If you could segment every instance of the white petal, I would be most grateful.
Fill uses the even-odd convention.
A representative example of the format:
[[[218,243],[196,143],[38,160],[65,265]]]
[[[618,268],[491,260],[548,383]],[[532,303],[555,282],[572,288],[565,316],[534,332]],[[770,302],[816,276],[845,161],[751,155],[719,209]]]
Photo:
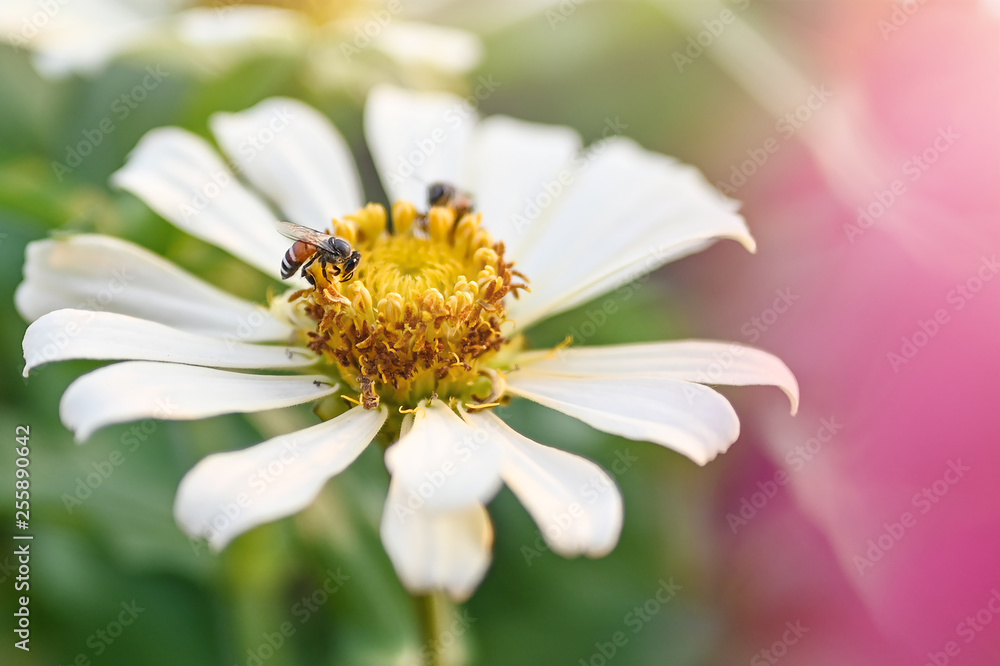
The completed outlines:
[[[386,409],[367,410],[357,406],[334,419],[294,433],[277,437],[246,449],[209,455],[186,474],[179,487],[174,506],[174,517],[189,536],[206,538],[214,549],[220,549],[238,535],[258,525],[294,514],[310,504],[326,482],[352,463],[377,434],[386,418]]]
[[[45,314],[28,327],[22,343],[26,365],[23,373],[26,378],[32,368],[45,363],[73,359],[162,361],[212,367],[240,369],[289,368],[311,365],[318,359],[308,348],[256,345],[190,333],[146,320],[115,313],[65,309]]]
[[[517,357],[516,364],[535,372],[581,378],[622,377],[658,377],[702,384],[743,386],[754,385],[769,385],[781,388],[790,399],[792,415],[797,411],[799,399],[799,387],[793,374],[779,358],[764,351],[735,343],[695,340],[617,345],[577,347],[527,352]]]
[[[479,39],[472,33],[458,29],[424,23],[394,21],[386,25],[375,40],[373,46],[398,62],[409,67],[431,67],[447,72],[463,74],[474,68],[481,60],[483,48]]]
[[[248,50],[299,44],[312,27],[308,18],[298,11],[274,7],[228,4],[221,7],[195,7],[178,12],[174,17],[177,35],[180,41],[197,49],[198,64],[207,66],[222,64],[242,54],[236,47],[244,47]]]
[[[425,593],[441,589],[458,602],[469,597],[481,581],[490,565],[493,530],[488,514],[482,505],[474,505],[456,511],[444,512],[429,511],[425,507],[414,509],[409,506],[406,494],[394,479],[391,484],[381,523],[381,535],[384,547],[404,585],[413,593]]]
[[[160,3],[132,3],[109,0],[75,0],[52,5],[30,0],[5,0],[0,5],[0,38],[33,52],[36,67],[44,77],[62,78],[74,73],[92,73],[97,71],[117,54],[129,50],[147,39],[162,24],[157,20],[169,9]]]
[[[49,312],[65,308],[114,312],[161,323],[186,331],[241,341],[265,341],[286,339],[293,333],[287,325],[278,321],[263,307],[236,298],[194,277],[149,251],[122,240],[100,235],[77,235],[66,238],[35,241],[28,245],[24,270],[25,278],[15,293],[16,308],[24,318],[31,321]]]
[[[521,244],[533,222],[566,188],[570,178],[576,176],[570,162],[580,149],[580,136],[570,128],[529,123],[502,116],[493,116],[482,121],[476,131],[472,144],[467,188],[474,194],[477,209],[483,212],[484,225],[498,240],[503,240],[511,257],[516,260],[522,255]]]
[[[418,408],[411,426],[398,442],[386,451],[385,460],[400,493],[415,506],[424,506],[433,511],[453,510],[488,501],[496,494],[502,482],[500,474],[502,455],[489,430],[476,428],[468,424],[439,399],[427,406]]]
[[[579,419],[600,430],[635,440],[654,442],[676,450],[699,464],[704,465],[729,447],[739,436],[739,421],[730,403],[714,390],[699,384],[666,379],[636,377],[576,378],[545,374],[523,369],[509,374],[507,378],[508,391]]]
[[[338,386],[329,384],[329,378],[321,375],[303,375],[289,376],[257,375],[170,363],[131,361],[111,365],[81,376],[66,389],[60,404],[60,413],[63,423],[75,433],[79,442],[85,440],[96,430],[107,425],[148,418],[171,420],[190,420],[231,413],[247,413],[290,406],[317,399],[333,393]]]
[[[612,478],[597,465],[576,455],[536,443],[513,430],[491,412],[467,416],[471,423],[493,430],[504,442],[503,479],[537,522],[546,542],[553,551],[565,557],[573,557],[583,554],[593,557],[602,557],[615,548],[621,531],[623,518],[622,498]]]
[[[184,129],[173,127],[162,127],[147,132],[129,155],[125,166],[111,176],[112,184],[135,194],[160,215],[184,231],[226,250],[267,274],[276,276],[288,244],[274,229],[275,214],[239,182],[221,158],[205,140]]]
[[[383,185],[391,201],[408,200],[422,208],[426,203],[426,187],[437,180],[465,186],[462,177],[466,153],[478,117],[474,109],[456,96],[443,93],[415,93],[383,84],[373,89],[369,95],[365,110],[365,135]]]
[[[511,315],[521,327],[585,302],[670,261],[699,250],[718,238],[734,238],[752,251],[756,248],[742,218],[736,212],[737,205],[713,189],[696,169],[659,154],[646,151],[628,139],[615,137],[591,147],[587,153],[575,160],[578,170],[571,185],[517,242],[524,251],[517,267],[529,277],[532,291],[510,305]],[[554,261],[552,257],[569,257],[568,261]]]
[[[212,116],[210,125],[221,147],[252,183],[278,205],[291,220],[314,229],[326,229],[333,218],[356,212],[363,204],[361,186],[352,155],[346,143],[327,118],[311,107],[299,101],[287,98],[270,98],[240,113],[219,113]]]
[[[402,18],[443,22],[487,34],[495,34],[513,25],[530,17],[541,18],[542,12],[550,7],[554,10],[561,0],[524,0],[484,1],[436,0],[428,2],[400,3]],[[549,14],[554,25],[558,26],[562,18],[568,14]],[[571,9],[570,5],[564,4],[562,9]]]

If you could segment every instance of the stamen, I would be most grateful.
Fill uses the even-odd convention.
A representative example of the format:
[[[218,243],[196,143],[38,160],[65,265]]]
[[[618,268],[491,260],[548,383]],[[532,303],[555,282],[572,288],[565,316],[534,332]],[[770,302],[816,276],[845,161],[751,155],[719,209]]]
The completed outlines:
[[[504,385],[502,375],[489,365],[509,342],[500,331],[506,320],[505,297],[528,288],[523,278],[504,257],[505,248],[482,227],[482,214],[447,206],[435,206],[422,215],[412,203],[401,201],[392,205],[392,232],[384,208],[372,203],[355,213],[333,221],[330,231],[348,241],[363,257],[353,279],[343,282],[326,278],[316,266],[311,269],[317,288],[297,291],[289,296],[308,347],[324,358],[344,381],[358,391],[358,398],[344,396],[345,400],[374,410],[384,399],[402,410],[438,394],[444,399],[468,402],[472,410],[498,406]],[[488,399],[477,399],[473,394],[488,387]]]
[[[470,411],[483,409],[496,407],[504,404],[500,402],[492,402],[490,403],[464,403],[464,406]]]

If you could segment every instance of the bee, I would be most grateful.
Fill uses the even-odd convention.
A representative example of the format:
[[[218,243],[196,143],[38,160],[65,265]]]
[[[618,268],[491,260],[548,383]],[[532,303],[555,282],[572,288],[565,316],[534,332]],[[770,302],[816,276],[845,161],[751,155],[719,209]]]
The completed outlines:
[[[474,203],[471,196],[459,190],[451,184],[440,182],[435,182],[428,186],[428,204],[430,207],[439,206],[450,206],[455,210],[456,216],[456,220],[460,220],[465,214],[474,211]]]
[[[284,255],[281,266],[281,279],[288,279],[301,267],[301,276],[306,278],[312,286],[316,287],[315,279],[307,269],[318,260],[324,275],[328,280],[327,269],[331,265],[334,276],[340,276],[342,282],[351,279],[361,260],[360,252],[353,250],[349,242],[339,237],[321,232],[288,221],[276,221],[276,229],[284,236],[295,241]]]

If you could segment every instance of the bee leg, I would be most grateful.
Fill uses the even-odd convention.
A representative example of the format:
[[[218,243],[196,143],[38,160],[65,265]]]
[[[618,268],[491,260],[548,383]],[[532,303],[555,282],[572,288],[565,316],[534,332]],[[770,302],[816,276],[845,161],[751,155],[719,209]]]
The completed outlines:
[[[316,281],[312,274],[308,270],[317,259],[318,255],[314,255],[308,260],[302,266],[300,275],[308,281],[314,289],[317,287]]]
[[[352,279],[360,263],[361,259],[360,251],[359,253],[356,249],[344,263],[340,271],[344,274],[340,282],[345,282]]]
[[[303,266],[300,275],[307,280],[314,289],[318,287],[317,286],[315,278],[312,274],[307,268],[313,263],[311,259],[308,263]]]
[[[329,274],[328,273],[329,267],[329,263],[325,256],[320,259],[321,270],[326,281],[330,282]]]

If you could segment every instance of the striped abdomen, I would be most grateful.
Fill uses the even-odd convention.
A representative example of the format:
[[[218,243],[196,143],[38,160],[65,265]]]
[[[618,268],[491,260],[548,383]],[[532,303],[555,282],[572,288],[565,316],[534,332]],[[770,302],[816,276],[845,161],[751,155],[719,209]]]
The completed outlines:
[[[282,279],[288,279],[298,270],[300,266],[312,256],[316,252],[316,248],[312,245],[302,241],[296,241],[288,249],[283,258],[281,265],[281,273]]]

